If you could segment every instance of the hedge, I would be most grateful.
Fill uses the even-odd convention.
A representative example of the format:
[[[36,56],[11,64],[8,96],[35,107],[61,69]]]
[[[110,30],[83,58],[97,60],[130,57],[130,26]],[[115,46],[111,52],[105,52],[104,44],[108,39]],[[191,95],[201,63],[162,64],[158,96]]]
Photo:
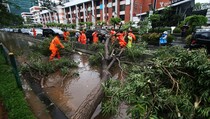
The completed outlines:
[[[11,119],[36,119],[36,118],[30,109],[28,105],[26,100],[25,99],[24,93],[17,87],[16,81],[13,73],[12,72],[12,68],[8,65],[5,64],[5,61],[3,57],[1,51],[0,54],[0,96],[6,109],[8,114],[8,118]]]
[[[143,34],[142,37],[142,41],[144,41],[148,43],[150,45],[159,45],[159,39],[161,35],[160,33],[146,33],[148,34]],[[167,39],[168,43],[171,43],[175,38],[175,37],[169,34],[168,35]]]

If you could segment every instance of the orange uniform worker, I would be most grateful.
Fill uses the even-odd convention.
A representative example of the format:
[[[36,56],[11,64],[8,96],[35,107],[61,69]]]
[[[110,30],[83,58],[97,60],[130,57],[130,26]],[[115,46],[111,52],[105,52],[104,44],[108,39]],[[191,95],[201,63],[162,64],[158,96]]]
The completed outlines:
[[[115,31],[113,27],[110,32],[111,37],[112,35],[111,39],[112,45],[115,41],[115,36],[112,36],[117,33]]]
[[[131,36],[134,41],[136,41],[136,36],[133,34],[131,28],[128,32],[128,35]]]
[[[69,32],[65,30],[63,33],[64,40],[67,41],[70,34]]]
[[[120,47],[122,48],[126,47],[127,44],[124,39],[124,35],[122,31],[119,33],[117,33],[117,39],[119,42]]]
[[[80,32],[80,37],[79,35],[78,42],[80,42],[82,44],[86,44],[87,39],[86,36],[85,31],[84,30]]]
[[[93,39],[93,43],[96,44],[98,43],[98,31],[96,29],[96,31],[92,33]]]
[[[36,31],[34,27],[32,30],[34,38],[36,37]]]
[[[61,48],[64,48],[63,44],[60,42],[59,34],[56,34],[56,35],[53,39],[50,44],[49,50],[51,50],[51,53],[49,61],[50,59],[50,61],[54,59],[53,58],[57,55],[57,58],[60,59],[59,47],[58,49],[59,45]]]

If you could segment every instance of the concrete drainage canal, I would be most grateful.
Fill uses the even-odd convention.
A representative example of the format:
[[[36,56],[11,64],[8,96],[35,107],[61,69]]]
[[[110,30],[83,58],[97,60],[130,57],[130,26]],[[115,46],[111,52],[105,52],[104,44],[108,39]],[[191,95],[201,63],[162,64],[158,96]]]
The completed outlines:
[[[64,76],[58,71],[51,74],[45,77],[44,83],[40,86],[40,82],[26,76],[22,77],[23,86],[26,96],[26,98],[33,111],[37,118],[42,119],[70,119],[71,117],[80,105],[86,98],[87,96],[92,90],[101,80],[100,69],[97,67],[91,67],[89,64],[88,57],[90,56],[76,52],[72,55],[68,57],[78,64],[78,67],[72,69]],[[17,54],[24,53],[25,51],[26,55],[30,45],[34,44],[33,40],[27,40],[32,38],[25,36],[23,37],[18,35],[21,40],[16,39],[16,36],[12,37],[5,36],[4,34],[0,36],[4,36],[1,42],[11,51]],[[100,106],[96,110],[91,119],[102,119],[102,116],[100,114]],[[112,71],[114,77],[119,78],[120,74],[119,68],[115,68],[117,69]],[[20,64],[25,62],[26,58],[24,54],[18,57],[18,61]],[[47,57],[44,59],[46,60],[49,58]],[[72,76],[76,74],[78,76]],[[11,34],[8,35],[11,36]]]

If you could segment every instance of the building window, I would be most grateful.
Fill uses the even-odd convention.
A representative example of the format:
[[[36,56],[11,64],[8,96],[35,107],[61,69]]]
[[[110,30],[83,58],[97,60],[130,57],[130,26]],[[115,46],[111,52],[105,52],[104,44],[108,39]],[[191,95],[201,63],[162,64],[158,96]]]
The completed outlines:
[[[112,12],[115,12],[115,7],[116,6],[112,7]]]
[[[97,17],[97,21],[100,21],[100,17]]]
[[[120,11],[125,11],[125,5],[120,5]]]
[[[96,12],[96,14],[100,14],[100,9],[97,9]]]
[[[125,20],[125,15],[120,15],[121,20]]]
[[[96,1],[96,6],[99,6],[100,4],[100,0]]]
[[[113,3],[115,3],[115,0],[112,0]]]
[[[80,16],[83,16],[83,12],[82,13],[81,11]]]

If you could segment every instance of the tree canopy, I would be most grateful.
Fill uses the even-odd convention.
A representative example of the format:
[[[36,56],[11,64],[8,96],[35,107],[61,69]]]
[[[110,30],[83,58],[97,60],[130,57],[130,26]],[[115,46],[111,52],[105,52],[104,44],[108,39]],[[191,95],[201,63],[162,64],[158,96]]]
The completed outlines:
[[[21,25],[23,21],[22,17],[18,15],[13,14],[8,12],[7,8],[3,3],[1,0],[0,5],[0,19],[1,17],[0,22],[0,27],[7,26],[14,26]]]

